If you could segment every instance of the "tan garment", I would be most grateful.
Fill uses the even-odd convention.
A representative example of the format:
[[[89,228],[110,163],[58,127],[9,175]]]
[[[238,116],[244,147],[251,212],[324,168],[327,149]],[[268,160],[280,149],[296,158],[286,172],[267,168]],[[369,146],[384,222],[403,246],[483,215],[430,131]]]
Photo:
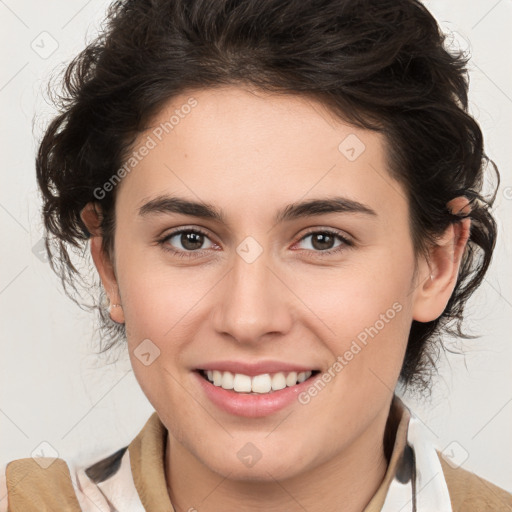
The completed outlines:
[[[454,469],[444,460],[439,452],[438,453],[449,489],[453,512],[493,511],[498,512],[503,512],[512,511],[512,494],[507,492],[486,480],[468,471],[461,468]]]
[[[31,458],[14,460],[8,463],[5,474],[9,508],[7,512],[56,511],[123,511],[174,512],[166,484],[164,465],[167,431],[155,411],[136,437],[125,447],[88,468],[72,468],[71,473],[64,459],[57,459],[46,469]],[[438,452],[449,493],[453,512],[512,511],[512,495],[487,481],[461,468],[453,469]],[[390,412],[387,433],[390,437],[392,449],[387,470],[381,485],[363,512],[381,512],[391,483],[406,460],[403,456],[407,445],[407,432],[411,413],[396,399]],[[0,493],[0,512],[6,511],[7,502],[5,488]]]

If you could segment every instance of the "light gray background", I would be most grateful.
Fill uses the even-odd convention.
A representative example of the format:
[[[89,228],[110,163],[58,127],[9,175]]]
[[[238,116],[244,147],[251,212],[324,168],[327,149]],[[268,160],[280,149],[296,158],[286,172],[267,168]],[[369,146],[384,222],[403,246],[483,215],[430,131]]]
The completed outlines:
[[[107,6],[106,0],[72,1],[28,1],[0,0],[1,63],[0,67],[1,149],[0,225],[2,231],[0,277],[1,344],[0,379],[0,463],[41,452],[40,443],[46,440],[62,459],[90,462],[129,443],[153,411],[135,380],[127,356],[117,364],[107,365],[94,355],[93,316],[81,310],[63,294],[59,281],[33,250],[43,235],[34,167],[35,145],[52,110],[42,97],[49,76],[83,48],[85,40],[93,37]],[[471,50],[470,84],[471,111],[484,131],[486,152],[496,161],[503,178],[495,206],[500,232],[493,265],[481,289],[470,303],[468,327],[484,336],[464,344],[467,357],[451,356],[444,358],[431,399],[427,402],[405,396],[405,401],[429,428],[435,444],[456,462],[512,492],[512,347],[510,330],[512,313],[511,271],[512,187],[511,155],[512,89],[511,54],[512,0],[461,0],[429,0],[425,2],[445,30],[455,31],[452,44]],[[53,449],[44,445],[45,455]]]

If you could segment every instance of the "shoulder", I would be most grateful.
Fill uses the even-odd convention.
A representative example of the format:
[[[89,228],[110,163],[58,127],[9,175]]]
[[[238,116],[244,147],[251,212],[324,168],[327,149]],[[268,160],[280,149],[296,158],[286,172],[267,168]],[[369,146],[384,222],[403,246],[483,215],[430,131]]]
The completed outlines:
[[[132,478],[128,446],[126,446],[88,466],[83,466],[67,462],[60,458],[55,459],[42,457],[18,459],[8,462],[0,472],[0,512],[56,510],[66,510],[71,512],[92,511],[109,512],[113,510],[143,510]]]
[[[477,475],[460,467],[452,467],[443,457],[438,450],[438,455],[447,485],[453,510],[453,512],[466,512],[507,511],[512,510],[512,494],[497,486]]]
[[[0,512],[23,510],[50,510],[52,506],[56,507],[65,505],[71,512],[80,511],[80,505],[74,490],[69,468],[66,462],[59,458],[39,457],[37,458],[24,458],[13,460],[4,465],[0,477],[1,495]]]

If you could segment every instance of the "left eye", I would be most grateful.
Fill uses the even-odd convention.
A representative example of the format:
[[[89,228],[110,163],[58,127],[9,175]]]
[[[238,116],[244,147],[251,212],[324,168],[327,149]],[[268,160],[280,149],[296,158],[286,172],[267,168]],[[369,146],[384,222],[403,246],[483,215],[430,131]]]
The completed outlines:
[[[304,247],[307,249],[313,249],[317,251],[328,251],[336,248],[344,244],[349,245],[348,241],[340,235],[336,233],[328,231],[318,231],[316,232],[310,233],[304,236],[300,241],[303,241],[310,238],[309,247]],[[337,238],[340,242],[339,241],[338,245],[333,245],[336,241]]]

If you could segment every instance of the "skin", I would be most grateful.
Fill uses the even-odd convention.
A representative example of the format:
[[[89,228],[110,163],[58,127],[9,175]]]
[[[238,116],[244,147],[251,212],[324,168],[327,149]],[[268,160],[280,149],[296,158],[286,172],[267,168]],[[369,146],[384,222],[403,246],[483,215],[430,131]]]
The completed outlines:
[[[409,210],[404,189],[387,171],[385,139],[380,134],[350,126],[332,115],[321,104],[298,96],[281,96],[230,86],[175,97],[154,117],[151,128],[139,137],[136,147],[192,95],[199,104],[135,166],[117,187],[115,253],[110,257],[102,252],[97,216],[91,202],[81,215],[92,234],[91,253],[110,301],[121,306],[111,309],[112,320],[126,323],[128,347],[135,376],[169,432],[165,461],[167,483],[175,510],[226,511],[244,510],[331,511],[360,511],[367,505],[384,477],[387,465],[383,449],[383,436],[394,389],[399,376],[412,320],[427,321],[440,317],[454,288],[461,257],[469,234],[469,219],[449,227],[426,259],[414,254],[409,226]],[[264,418],[243,418],[223,412],[207,399],[192,374],[199,362],[232,359],[251,361],[271,359],[303,364],[327,371],[339,355],[344,354],[358,334],[378,320],[396,302],[402,308],[307,406],[297,402]],[[275,211],[299,200],[323,198],[342,195],[371,207],[378,214],[329,213],[273,224]],[[141,218],[137,209],[149,199],[165,193],[211,204],[224,211],[227,223],[170,213]],[[207,230],[199,255],[180,259],[155,241],[182,226]],[[310,231],[335,230],[355,243],[327,256],[314,246]],[[365,151],[352,162],[337,149],[348,134],[354,134],[365,144]],[[143,339],[151,339],[161,354],[147,367],[135,357],[134,351]],[[264,249],[255,262],[247,263],[235,249],[249,235]],[[249,441],[263,454],[253,467],[245,467],[236,454]],[[165,242],[176,250],[186,252],[178,236]],[[457,212],[468,203],[460,197],[451,205]],[[341,246],[338,239],[327,250]]]

